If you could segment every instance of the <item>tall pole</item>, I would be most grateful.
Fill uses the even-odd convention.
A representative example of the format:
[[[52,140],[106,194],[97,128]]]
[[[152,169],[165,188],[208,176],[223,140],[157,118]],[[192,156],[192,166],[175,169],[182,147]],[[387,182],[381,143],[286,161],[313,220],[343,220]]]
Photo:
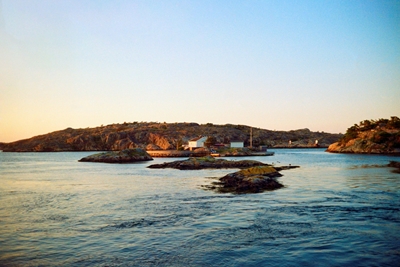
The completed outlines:
[[[250,148],[252,148],[252,140],[253,142],[252,137],[252,127],[250,127]]]

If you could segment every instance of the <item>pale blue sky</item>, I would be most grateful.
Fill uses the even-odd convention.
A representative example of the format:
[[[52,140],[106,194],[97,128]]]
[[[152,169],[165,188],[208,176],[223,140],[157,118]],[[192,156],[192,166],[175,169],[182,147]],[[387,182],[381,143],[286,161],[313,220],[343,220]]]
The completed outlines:
[[[302,128],[335,133],[345,132],[347,128],[362,120],[400,116],[400,1],[317,1],[174,1],[26,0],[0,0],[0,142],[9,142],[70,127],[81,128],[134,121],[189,122],[224,124],[243,124],[273,130],[290,130]]]

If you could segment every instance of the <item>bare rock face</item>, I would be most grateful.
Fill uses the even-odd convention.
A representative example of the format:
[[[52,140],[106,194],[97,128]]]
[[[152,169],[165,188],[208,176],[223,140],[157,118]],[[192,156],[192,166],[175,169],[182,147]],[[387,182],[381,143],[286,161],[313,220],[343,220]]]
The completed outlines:
[[[134,149],[127,149],[120,151],[115,151],[100,153],[88,156],[83,158],[78,161],[83,162],[93,162],[114,163],[130,163],[140,161],[146,161],[153,160],[153,159],[147,152],[142,149],[138,148]]]
[[[375,143],[370,140],[360,139],[362,138],[356,138],[358,139],[353,139],[344,144],[342,144],[338,142],[332,144],[328,147],[327,152],[345,153],[368,154],[390,154],[395,152],[395,150],[391,149],[387,149],[389,148],[384,145]]]
[[[130,140],[127,138],[123,138],[125,139],[119,139],[114,142],[111,146],[111,150],[117,150],[134,149],[136,147],[135,143],[134,143]]]
[[[157,134],[150,133],[148,138],[149,142],[159,147],[164,150],[166,150],[173,149],[173,145],[169,142],[167,138],[161,135]]]

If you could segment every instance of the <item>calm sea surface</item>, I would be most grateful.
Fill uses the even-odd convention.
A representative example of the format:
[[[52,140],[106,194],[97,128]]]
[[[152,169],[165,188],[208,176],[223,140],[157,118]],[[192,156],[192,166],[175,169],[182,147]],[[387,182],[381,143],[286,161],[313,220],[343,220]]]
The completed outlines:
[[[302,168],[283,171],[280,181],[285,187],[276,191],[242,195],[222,194],[203,190],[201,186],[211,183],[214,177],[220,177],[235,170],[214,170],[184,171],[169,169],[159,170],[145,168],[151,164],[177,160],[166,158],[158,158],[150,162],[134,164],[81,163],[77,160],[93,152],[45,153],[0,153],[0,266],[400,266],[400,174],[393,173],[391,168],[381,166],[392,160],[400,161],[400,157],[360,155],[330,154],[321,149],[279,150],[271,157],[256,157],[248,158],[278,165],[300,165]]]

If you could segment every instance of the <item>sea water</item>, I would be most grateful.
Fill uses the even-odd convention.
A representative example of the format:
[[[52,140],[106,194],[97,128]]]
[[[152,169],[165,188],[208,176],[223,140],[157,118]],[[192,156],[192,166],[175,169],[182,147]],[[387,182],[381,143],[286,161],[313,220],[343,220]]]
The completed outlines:
[[[82,163],[77,161],[93,152],[31,153],[0,153],[0,266],[400,266],[400,174],[392,172],[393,168],[383,167],[391,160],[400,160],[398,157],[367,155],[330,154],[321,149],[276,149],[274,157],[228,158],[232,160],[252,159],[276,165],[299,165],[301,168],[282,171],[283,177],[278,178],[285,188],[257,194],[225,194],[204,190],[202,186],[209,184],[217,178],[237,170],[203,170],[147,169],[147,165],[176,160],[169,158],[158,158],[149,162],[130,164]]]

